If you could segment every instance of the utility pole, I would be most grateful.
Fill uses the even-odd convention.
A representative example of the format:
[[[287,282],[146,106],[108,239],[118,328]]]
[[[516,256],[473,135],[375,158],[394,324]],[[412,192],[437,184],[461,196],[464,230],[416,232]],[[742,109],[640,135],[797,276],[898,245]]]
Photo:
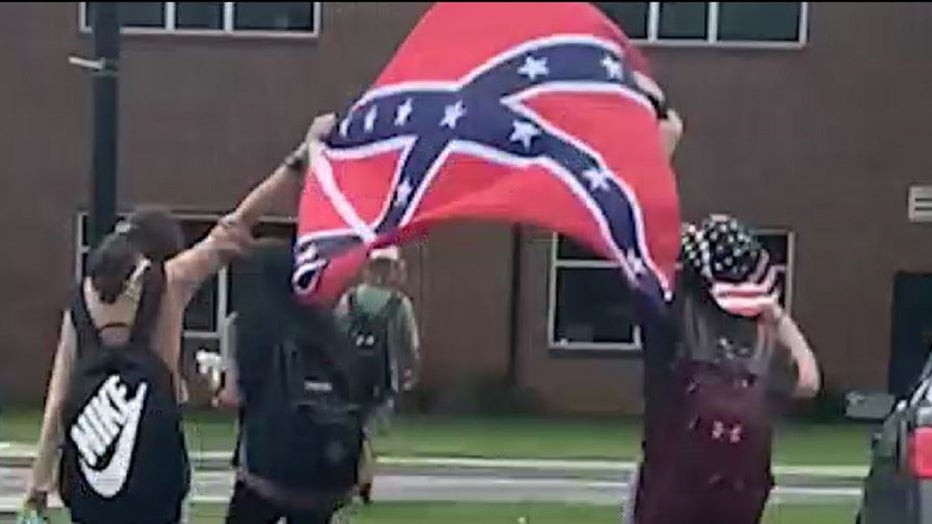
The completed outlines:
[[[116,220],[118,129],[118,80],[120,49],[120,32],[118,2],[95,2],[91,18],[95,59],[91,60],[75,57],[69,59],[70,63],[92,71],[93,85],[93,116],[90,215],[90,247],[94,247],[112,230]]]

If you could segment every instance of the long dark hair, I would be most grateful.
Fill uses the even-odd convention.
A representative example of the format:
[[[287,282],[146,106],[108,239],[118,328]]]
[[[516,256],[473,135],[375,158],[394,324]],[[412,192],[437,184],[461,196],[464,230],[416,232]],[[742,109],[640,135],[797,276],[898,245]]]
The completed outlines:
[[[276,239],[259,241],[249,256],[235,264],[233,272],[235,291],[233,307],[237,314],[236,327],[237,360],[247,396],[250,382],[264,380],[262,376],[249,377],[263,368],[264,352],[271,351],[270,346],[287,334],[302,348],[321,351],[320,357],[333,363],[336,377],[350,394],[354,391],[353,370],[347,358],[351,354],[346,336],[330,306],[300,303],[294,295],[291,279],[294,267],[291,244]]]

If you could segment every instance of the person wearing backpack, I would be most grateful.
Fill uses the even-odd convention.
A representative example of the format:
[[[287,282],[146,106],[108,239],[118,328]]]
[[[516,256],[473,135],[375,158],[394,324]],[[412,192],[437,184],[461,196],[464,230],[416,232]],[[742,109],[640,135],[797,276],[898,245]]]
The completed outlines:
[[[293,261],[290,245],[278,240],[261,241],[249,258],[233,268],[237,287],[235,320],[231,323],[232,357],[217,404],[239,408],[239,423],[235,455],[236,481],[226,518],[227,524],[267,524],[283,518],[290,524],[326,524],[337,510],[346,503],[355,484],[362,441],[362,415],[356,394],[354,353],[331,308],[321,305],[300,304],[292,293],[291,284]]]
[[[91,255],[87,276],[78,284],[72,306],[65,312],[48,391],[40,439],[19,521],[43,520],[60,455],[59,490],[77,524],[167,524],[180,521],[181,502],[177,494],[188,492],[187,452],[180,431],[177,403],[186,397],[179,369],[184,309],[202,283],[251,244],[251,227],[286,194],[296,201],[303,185],[309,143],[330,131],[336,118],[329,115],[314,120],[305,140],[267,179],[254,188],[233,212],[223,217],[204,239],[184,251],[179,223],[163,210],[145,210],[131,214]],[[161,415],[148,417],[150,399]],[[157,463],[163,461],[168,477],[149,476],[163,471]],[[176,402],[165,403],[165,387]],[[163,446],[157,435],[171,435]],[[137,510],[130,500],[143,501]],[[154,353],[159,359],[148,358],[146,351]],[[155,297],[142,302],[143,295]]]
[[[370,504],[375,462],[375,455],[372,446],[372,436],[379,428],[386,430],[399,393],[412,389],[417,381],[420,364],[418,327],[411,300],[399,289],[403,281],[404,265],[397,246],[372,250],[363,274],[362,283],[348,290],[340,299],[337,310],[356,352],[360,371],[360,391],[366,423],[358,491],[364,503]]]
[[[634,518],[638,524],[694,523],[751,524],[758,522],[773,484],[770,468],[773,421],[780,401],[770,371],[778,350],[784,350],[798,370],[793,396],[810,399],[819,390],[819,370],[812,351],[796,324],[779,305],[774,286],[775,275],[767,253],[744,225],[729,216],[711,215],[698,226],[687,225],[683,228],[680,272],[669,318],[653,327],[669,327],[671,336],[657,336],[646,350],[657,352],[644,379],[652,381],[645,393],[651,396],[645,415],[645,455],[640,472]]]

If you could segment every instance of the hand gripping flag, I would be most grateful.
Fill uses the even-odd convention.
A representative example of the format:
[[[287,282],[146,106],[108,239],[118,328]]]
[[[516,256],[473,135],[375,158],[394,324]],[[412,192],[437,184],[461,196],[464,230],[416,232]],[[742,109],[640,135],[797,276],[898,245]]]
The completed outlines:
[[[485,219],[534,225],[567,235],[605,258],[617,261],[628,280],[647,296],[660,298],[669,293],[679,246],[679,216],[675,180],[661,144],[655,107],[635,83],[635,71],[645,74],[643,61],[618,28],[589,3],[438,3],[427,11],[373,85],[347,112],[314,158],[300,203],[294,285],[306,298],[330,300],[342,291],[371,248],[400,243],[421,235],[440,222],[465,219]]]

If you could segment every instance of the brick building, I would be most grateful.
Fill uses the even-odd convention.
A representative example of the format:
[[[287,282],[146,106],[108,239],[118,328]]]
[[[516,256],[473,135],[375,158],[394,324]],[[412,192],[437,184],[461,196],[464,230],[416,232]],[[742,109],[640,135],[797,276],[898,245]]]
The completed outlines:
[[[646,49],[657,75],[688,124],[676,163],[686,217],[727,210],[755,223],[784,271],[784,301],[810,335],[832,388],[885,387],[891,352],[920,359],[932,316],[925,273],[932,273],[932,243],[926,242],[921,185],[932,184],[926,141],[932,130],[932,107],[923,102],[932,80],[932,6],[920,3],[696,3],[630,2],[600,4]],[[367,87],[427,5],[414,3],[126,3],[120,85],[119,205],[124,210],[141,203],[159,203],[177,210],[192,241],[294,147],[314,114],[343,108]],[[612,268],[550,234],[495,225],[461,224],[445,228],[417,245],[408,246],[411,291],[420,313],[425,347],[426,388],[510,373],[555,411],[592,412],[637,411],[640,401],[640,340],[624,290]],[[0,285],[6,291],[0,299],[0,394],[16,400],[38,401],[43,393],[68,289],[82,265],[91,139],[90,81],[85,72],[67,64],[68,56],[89,53],[88,9],[84,3],[0,3],[0,56],[6,72],[0,85],[0,181]],[[218,346],[220,324],[236,285],[224,271],[202,290],[187,314],[186,348]],[[287,208],[264,227],[271,234],[289,234]]]

